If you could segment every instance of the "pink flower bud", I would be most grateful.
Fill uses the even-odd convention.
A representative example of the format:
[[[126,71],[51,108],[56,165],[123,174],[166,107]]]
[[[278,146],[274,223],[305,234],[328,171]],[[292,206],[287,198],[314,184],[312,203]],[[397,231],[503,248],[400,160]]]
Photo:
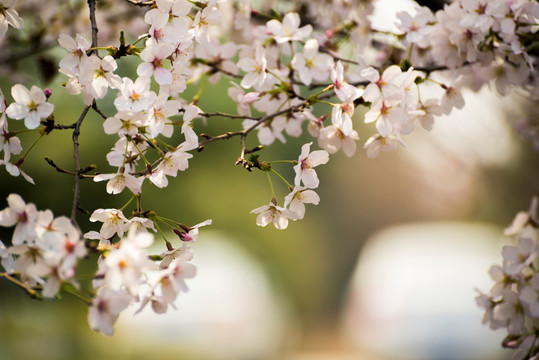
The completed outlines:
[[[252,103],[258,100],[259,99],[261,94],[258,92],[250,92],[246,94],[245,94],[242,100],[242,103],[247,105]]]
[[[45,88],[43,91],[43,92],[47,99],[52,95],[52,90],[49,88]]]

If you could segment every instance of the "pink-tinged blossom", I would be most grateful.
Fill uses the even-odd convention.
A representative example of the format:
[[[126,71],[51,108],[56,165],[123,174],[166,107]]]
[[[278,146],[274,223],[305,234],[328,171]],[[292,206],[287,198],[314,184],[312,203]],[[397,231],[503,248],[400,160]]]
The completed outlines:
[[[317,117],[313,115],[311,111],[306,110],[302,113],[306,117],[307,121],[308,119],[307,130],[312,137],[318,138],[320,131],[323,127],[323,121],[324,117]]]
[[[493,15],[496,15],[496,8],[500,5],[496,5],[496,1],[482,0],[460,0],[460,4],[465,11],[466,11],[460,22],[463,27],[471,29],[476,29],[482,32],[487,32],[494,22],[494,18]]]
[[[185,279],[191,278],[196,275],[196,268],[193,264],[189,263],[193,256],[187,247],[183,246],[179,249],[174,249],[165,253],[161,254],[164,258],[160,265],[160,271],[157,278],[150,291],[146,294],[141,302],[141,305],[137,313],[141,311],[150,302],[153,309],[157,314],[166,313],[169,304],[174,307],[173,302],[181,292],[188,292],[188,288]]]
[[[266,79],[266,70],[267,64],[266,53],[263,47],[258,46],[255,51],[255,58],[243,57],[238,61],[238,67],[246,73],[246,74],[241,81],[241,86],[246,89],[255,86],[261,87],[264,83]]]
[[[498,321],[503,322],[508,329],[509,334],[520,334],[524,329],[524,309],[518,295],[515,291],[509,290],[503,293],[504,302],[496,306],[493,311],[493,318]]]
[[[386,137],[392,134],[396,125],[408,122],[409,116],[405,109],[400,106],[398,101],[383,100],[383,98],[379,98],[376,102],[371,105],[371,109],[365,114],[364,121],[366,123],[376,122],[376,128],[381,136]]]
[[[121,77],[113,73],[117,68],[116,62],[112,56],[108,55],[100,59],[97,55],[92,55],[81,59],[80,70],[80,83],[85,86],[94,99],[102,99],[107,93],[109,87],[114,88],[119,88],[122,83]]]
[[[36,225],[38,212],[34,204],[26,204],[22,198],[17,194],[10,194],[7,199],[8,207],[1,211],[0,212],[0,226],[9,227],[15,226],[15,228],[12,239],[12,244],[17,245],[23,244],[24,242],[31,243],[34,241],[36,235],[35,228]]]
[[[236,2],[237,8],[235,15],[234,26],[236,30],[246,29],[250,23],[251,15],[251,0],[240,0]]]
[[[334,88],[335,93],[341,101],[345,101],[345,99],[351,96],[358,91],[354,86],[347,83],[344,79],[344,68],[341,62],[339,60],[331,70],[331,78]]]
[[[305,188],[306,187],[296,186],[285,198],[284,203],[284,207],[287,208],[296,214],[295,220],[303,219],[305,212],[305,204],[308,203],[316,205],[321,201],[317,193],[313,190]]]
[[[275,40],[278,44],[282,44],[291,41],[300,41],[312,33],[312,25],[306,25],[300,28],[300,16],[296,13],[288,13],[283,17],[282,23],[275,19],[271,20],[266,23],[267,32],[273,36]]]
[[[185,152],[181,147],[175,150],[167,152],[162,160],[158,166],[154,169],[148,179],[155,185],[160,188],[164,188],[168,185],[168,181],[167,176],[176,177],[178,171],[185,171],[188,167],[188,159],[192,158],[192,154]]]
[[[382,152],[389,152],[395,150],[398,144],[401,144],[404,148],[405,145],[398,135],[391,134],[386,137],[384,137],[379,134],[375,134],[369,138],[366,142],[364,146],[368,158],[375,158]]]
[[[186,151],[192,150],[198,147],[199,143],[197,134],[195,132],[192,127],[192,121],[200,114],[201,110],[195,104],[190,104],[184,108],[183,125],[182,123],[181,129],[182,135],[183,133],[185,137],[185,141],[181,147]]]
[[[4,120],[0,130],[0,151],[3,150],[5,155],[4,158],[5,161],[9,161],[11,154],[19,154],[22,150],[20,139],[12,133],[9,132],[8,127],[8,122]],[[2,113],[2,119],[5,120],[5,117]]]
[[[176,232],[182,241],[187,242],[193,242],[197,240],[199,233],[199,228],[205,226],[210,225],[212,224],[212,220],[210,219],[203,222],[190,227],[186,227],[184,228],[185,232]]]
[[[105,134],[117,134],[121,136],[128,135],[132,137],[136,135],[139,131],[139,127],[144,126],[146,118],[143,114],[139,112],[125,111],[119,111],[114,117],[110,117],[105,120],[103,124]]]
[[[141,194],[141,188],[144,177],[140,177],[138,178],[128,173],[124,172],[123,173],[109,174],[100,174],[95,176],[94,179],[95,182],[105,181],[108,180],[106,188],[108,194],[117,194],[121,193],[126,186],[133,194]]]
[[[157,42],[161,40],[171,43],[175,43],[188,33],[188,28],[185,19],[185,15],[187,15],[191,9],[192,5],[188,1],[180,0],[176,1],[168,0],[157,0],[156,3],[157,7],[149,10],[145,15],[144,19],[147,24],[151,25],[149,32],[151,38]]]
[[[87,56],[87,52],[91,46],[90,42],[80,34],[76,34],[76,40],[70,36],[66,34],[60,34],[58,41],[60,45],[68,51],[68,54],[61,60],[59,64],[60,68],[67,68],[72,69],[76,67],[81,63],[81,59]]]
[[[490,328],[494,330],[505,327],[507,321],[502,321],[494,318],[494,310],[498,303],[491,297],[483,293],[479,292],[479,295],[475,299],[478,306],[485,309],[485,312],[482,320],[482,324],[488,324]]]
[[[144,272],[154,269],[156,266],[148,257],[146,250],[153,242],[153,235],[147,232],[138,232],[132,227],[127,236],[121,240],[119,248],[111,250],[105,258],[103,263],[98,273],[104,275],[104,286],[117,291],[125,288],[132,296],[137,296],[139,287],[144,282],[142,276]]]
[[[0,7],[0,38],[4,37],[8,29],[8,24],[17,29],[19,29],[23,25],[23,21],[17,12],[13,7],[16,4],[17,0],[3,0]]]
[[[149,77],[139,76],[134,83],[130,78],[126,77],[122,78],[122,85],[120,86],[118,95],[114,101],[114,104],[118,111],[131,111],[138,112],[147,110],[156,98],[155,92],[151,91],[150,88],[151,82]]]
[[[418,109],[424,112],[416,117],[420,122],[423,128],[428,131],[432,130],[435,121],[434,116],[440,116],[443,114],[443,110],[438,99],[430,99],[423,101],[418,104]]]
[[[342,148],[342,149],[346,156],[350,157],[355,154],[357,146],[356,141],[359,140],[359,136],[357,132],[353,130],[349,135],[344,134],[342,130],[337,126],[331,125],[320,129],[318,140],[319,146],[325,150],[330,154],[334,154]]]
[[[193,21],[192,26],[194,33],[195,40],[199,43],[206,43],[210,42],[209,26],[213,24],[217,24],[220,19],[222,15],[217,6],[218,3],[217,0],[210,0],[206,3],[206,7],[202,10],[197,12],[195,16]]]
[[[533,231],[531,231],[525,236],[521,235],[518,246],[505,246],[502,251],[503,259],[504,257],[503,266],[504,272],[510,275],[517,275],[525,268],[529,266],[537,257],[539,252],[539,245],[537,245],[537,239],[533,239]]]
[[[88,321],[92,330],[99,332],[109,336],[113,334],[114,330],[113,326],[118,318],[121,311],[125,310],[130,303],[135,299],[124,289],[116,291],[106,287],[103,287],[99,289],[97,294],[93,301],[93,303],[89,310],[88,317]]]
[[[380,75],[378,71],[372,68],[368,68],[360,72],[362,76],[371,82],[366,88],[362,96],[367,101],[373,103],[380,100],[402,100],[404,95],[401,79],[402,71],[398,66],[394,65],[389,67]]]
[[[396,26],[405,34],[405,43],[424,48],[428,47],[429,43],[429,36],[432,29],[431,25],[436,20],[431,10],[427,7],[420,7],[414,17],[407,12],[398,12],[397,17],[401,22]]]
[[[105,238],[110,238],[117,234],[121,237],[127,229],[128,220],[124,215],[121,210],[115,209],[96,209],[92,214],[89,220],[92,222],[98,221],[103,223],[103,224],[100,230],[101,235]]]
[[[459,88],[451,86],[444,86],[445,92],[441,100],[441,105],[443,110],[446,115],[450,114],[453,108],[461,109],[465,106],[465,101]]]
[[[47,102],[47,99],[42,90],[36,86],[34,86],[29,90],[24,86],[20,84],[17,84],[12,87],[11,93],[15,101],[7,107],[5,113],[11,118],[18,120],[24,119],[25,126],[29,129],[34,129],[38,127],[42,118],[46,118],[51,115],[54,109],[54,105]]]
[[[170,56],[171,56],[175,49],[174,45],[167,43],[149,43],[146,47],[140,54],[140,58],[144,61],[137,67],[137,74],[140,76],[150,77],[153,75],[156,81],[160,85],[170,85],[172,82],[172,75],[169,69],[165,68],[165,60]]]
[[[152,138],[156,137],[160,134],[169,138],[172,134],[174,129],[169,117],[177,115],[182,103],[176,100],[168,100],[168,94],[162,92],[155,100],[148,110],[146,116],[147,114],[148,129],[149,133]]]
[[[319,186],[319,181],[316,172],[313,168],[319,165],[326,164],[329,160],[328,152],[321,150],[310,152],[310,147],[312,142],[302,145],[302,149],[298,160],[298,164],[293,167],[296,174],[294,183],[296,187],[300,186],[300,182],[304,184],[306,188],[315,188]]]
[[[134,216],[130,220],[129,218],[128,224],[129,228],[132,228],[138,232],[147,232],[150,228],[150,230],[155,231],[154,223],[151,219]]]
[[[184,242],[181,247],[175,249],[169,250],[160,254],[163,259],[158,267],[161,269],[167,269],[174,260],[180,258],[184,261],[188,261],[192,259],[193,255],[188,246]]]
[[[260,97],[260,93],[256,92],[251,92],[245,95],[245,91],[237,84],[232,82],[230,87],[229,87],[227,92],[229,97],[232,98],[237,105],[237,110],[238,114],[245,116],[250,116],[251,114],[250,104],[255,101]],[[252,99],[252,101],[249,100]]]
[[[250,213],[254,214],[258,214],[256,221],[256,225],[264,227],[270,223],[273,223],[275,227],[280,230],[287,228],[289,219],[294,219],[298,216],[294,212],[285,208],[278,206],[272,202],[270,202],[269,205],[265,205],[261,207],[254,209]]]
[[[283,117],[276,117],[272,119],[261,124],[254,120],[244,120],[242,123],[243,128],[247,129],[258,124],[257,129],[257,137],[260,144],[265,145],[270,145],[276,140],[274,139],[279,139],[282,143],[286,143],[286,139],[284,137],[282,133],[286,126],[286,119]]]
[[[539,319],[539,273],[535,273],[532,277],[529,286],[523,287],[520,291],[520,300],[527,305],[527,307],[531,316],[536,319]]]
[[[120,137],[115,144],[114,148],[106,155],[107,160],[111,166],[118,167],[124,167],[126,172],[134,172],[137,164],[137,160],[140,154],[140,152],[144,152],[148,146],[147,142],[137,141],[134,138],[128,141],[126,137]]]
[[[536,216],[537,212],[538,199],[536,195],[532,199],[529,210],[527,211],[519,211],[510,225],[504,229],[504,235],[509,236],[517,235],[524,231],[529,223],[531,219],[532,219]]]
[[[0,160],[0,164],[2,164],[6,166],[6,171],[11,175],[15,177],[17,177],[20,175],[27,181],[32,184],[35,185],[35,183],[33,179],[21,169],[20,168],[21,164],[20,163],[14,164],[8,162],[4,160]]]
[[[310,39],[304,44],[303,53],[299,53],[295,54],[291,62],[291,65],[297,72],[301,81],[306,85],[310,85],[313,79],[320,81],[324,81],[330,76],[330,70],[334,64],[333,59],[330,55],[321,53],[318,52],[319,46],[317,39]]]
[[[353,130],[352,116],[353,116],[355,110],[355,106],[354,101],[361,96],[363,90],[357,89],[354,91],[350,91],[347,95],[342,104],[337,104],[333,106],[332,113],[332,124],[339,127],[345,135],[349,135]]]
[[[229,42],[222,44],[216,39],[211,39],[209,43],[201,43],[196,50],[196,57],[204,59],[210,63],[218,65],[220,69],[221,69],[228,73],[237,75],[239,71],[236,63],[232,60],[238,51],[238,46],[233,42]],[[209,77],[209,81],[214,84],[218,82],[221,73],[218,71]],[[207,70],[211,70],[209,67]]]
[[[6,273],[10,274],[14,273],[14,259],[2,241],[0,241],[0,263],[4,269]]]

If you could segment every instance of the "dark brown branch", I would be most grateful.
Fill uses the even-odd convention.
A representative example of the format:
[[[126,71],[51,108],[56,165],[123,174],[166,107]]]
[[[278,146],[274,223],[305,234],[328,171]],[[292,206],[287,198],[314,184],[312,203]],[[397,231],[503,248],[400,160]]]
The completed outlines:
[[[78,120],[75,124],[75,128],[72,137],[74,149],[73,154],[75,162],[75,179],[74,194],[71,215],[71,222],[81,231],[76,220],[77,209],[79,208],[80,190],[80,179],[81,171],[80,166],[79,147],[79,143],[78,139],[80,134],[80,128],[82,123],[88,112],[91,107],[91,105],[85,107],[80,116]]]
[[[206,117],[217,117],[215,116],[225,117],[233,119],[245,119],[258,120],[261,118],[259,117],[246,116],[240,115],[236,115],[219,112],[214,112],[210,113],[199,113],[199,116]]]
[[[308,101],[306,100],[300,104],[291,106],[287,108],[265,116],[259,118],[254,124],[247,128],[241,131],[232,132],[228,132],[214,137],[209,137],[205,140],[199,143],[199,151],[203,149],[206,144],[219,140],[225,140],[235,136],[241,136],[241,151],[240,156],[236,162],[236,165],[241,164],[249,170],[250,170],[248,163],[245,159],[246,150],[245,145],[245,141],[248,134],[253,130],[265,122],[270,120],[278,116],[288,113],[300,111],[306,107]]]
[[[102,118],[106,120],[108,117],[100,110],[95,101],[94,101],[92,105],[92,109],[102,117]]]
[[[54,168],[57,172],[62,173],[68,174],[71,175],[76,175],[75,173],[68,171],[59,167],[55,164],[53,160],[47,157],[44,158],[47,163]]]
[[[94,48],[98,46],[98,40],[97,36],[98,30],[95,14],[96,6],[96,0],[88,0],[89,12],[89,16],[91,24],[92,38],[92,42],[91,47]],[[93,51],[93,49],[90,53],[90,55]]]
[[[74,176],[78,175],[77,174],[73,172],[64,169],[55,164],[53,160],[48,157],[44,157],[45,161],[58,172]],[[92,164],[84,169],[80,169],[80,173],[79,177],[82,179],[91,178],[95,177],[92,175],[83,175],[91,171],[95,170],[96,166]]]

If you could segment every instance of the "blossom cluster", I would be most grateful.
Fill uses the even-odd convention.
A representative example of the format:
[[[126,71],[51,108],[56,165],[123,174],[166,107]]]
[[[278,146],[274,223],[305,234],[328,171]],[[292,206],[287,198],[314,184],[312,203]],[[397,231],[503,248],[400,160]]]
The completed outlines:
[[[514,360],[535,359],[539,358],[539,340],[538,335],[539,323],[539,225],[536,218],[537,198],[534,199],[528,212],[519,212],[510,226],[505,229],[504,234],[516,239],[517,244],[505,246],[502,251],[503,259],[503,266],[495,265],[490,268],[489,273],[495,283],[488,293],[480,293],[475,300],[479,306],[485,309],[483,323],[489,325],[493,329],[506,329],[508,334],[503,343],[503,347],[517,349],[512,358]]]
[[[63,216],[55,218],[51,210],[38,211],[34,204],[26,204],[18,194],[10,194],[7,200],[9,206],[0,212],[0,226],[7,227],[14,227],[13,236],[11,240],[11,246],[6,246],[0,240],[0,250],[1,264],[7,274],[12,275],[17,275],[32,295],[35,287],[41,289],[41,295],[46,298],[54,298],[60,291],[62,286],[70,285],[74,288],[78,286],[74,279],[76,265],[79,259],[85,256],[87,252],[84,242],[80,237],[79,232],[71,223],[69,219]]]
[[[93,282],[96,292],[89,311],[88,320],[91,328],[108,335],[113,335],[113,325],[121,312],[131,305],[140,302],[139,312],[149,303],[156,313],[165,313],[169,305],[174,307],[174,302],[179,294],[188,290],[185,279],[195,276],[196,267],[189,262],[193,257],[187,244],[197,240],[200,227],[212,224],[211,219],[190,227],[180,224],[182,230],[176,229],[175,232],[183,243],[176,248],[166,239],[167,250],[156,257],[159,261],[151,260],[150,247],[154,242],[156,215],[147,217],[134,216],[129,219],[125,217],[122,211],[117,209],[96,209],[90,217],[90,221],[102,223],[100,231],[91,231],[83,235],[87,239],[98,240],[97,249],[101,255],[98,261],[98,269]]]
[[[313,189],[317,188],[319,184],[319,180],[315,170],[313,168],[329,161],[329,156],[327,152],[323,150],[317,150],[310,153],[310,147],[313,143],[307,143],[302,146],[302,150],[296,165],[294,166],[295,174],[294,186],[290,186],[290,193],[284,198],[284,207],[277,206],[277,201],[274,196],[269,204],[252,210],[251,213],[258,214],[256,221],[257,225],[265,226],[272,222],[275,227],[280,230],[285,229],[288,225],[288,219],[295,220],[303,219],[305,212],[305,203],[318,205],[320,198]],[[268,165],[267,171],[271,170],[271,165]]]
[[[44,297],[54,297],[61,291],[77,291],[75,264],[90,251],[98,252],[99,261],[93,284],[95,292],[89,295],[91,328],[109,335],[121,311],[139,300],[141,309],[149,303],[156,312],[163,313],[186,288],[184,280],[196,274],[187,243],[197,239],[199,227],[211,224],[211,220],[190,227],[158,215],[156,211],[142,210],[143,185],[166,188],[171,178],[189,169],[189,159],[215,141],[241,137],[239,164],[251,172],[255,168],[267,174],[272,194],[270,204],[252,210],[260,227],[272,223],[278,230],[305,216],[305,204],[319,204],[317,167],[341,150],[349,158],[357,152],[358,120],[370,125],[370,134],[363,146],[369,159],[404,145],[403,137],[413,132],[418,122],[425,130],[433,129],[435,118],[464,106],[463,89],[478,90],[487,84],[504,96],[515,86],[525,90],[530,97],[538,97],[537,57],[534,53],[539,15],[539,2],[532,0],[455,0],[436,13],[418,5],[413,13],[401,12],[395,22],[398,32],[392,34],[378,29],[370,22],[374,7],[370,1],[309,1],[286,13],[254,9],[250,0],[212,0],[204,1],[164,0],[147,1],[129,0],[113,6],[136,6],[132,29],[119,29],[119,46],[111,29],[98,39],[96,1],[88,0],[91,29],[74,26],[68,31],[50,30],[42,39],[50,37],[67,52],[58,63],[67,94],[82,97],[85,107],[78,121],[67,125],[55,116],[50,90],[16,83],[11,89],[11,104],[0,92],[1,162],[10,174],[34,182],[21,168],[32,147],[17,162],[11,159],[23,151],[18,132],[43,135],[72,128],[76,171],[57,170],[75,177],[74,211],[79,205],[78,183],[83,180],[105,181],[108,194],[121,194],[127,188],[133,197],[122,208],[95,209],[88,220],[102,224],[100,230],[80,234],[75,210],[69,218],[54,218],[49,210],[38,212],[33,205],[27,205],[15,193],[8,198],[9,207],[0,213],[0,226],[15,226],[12,245],[0,247],[3,268],[14,282],[20,282],[28,291],[42,290]],[[103,119],[103,134],[114,136],[115,144],[105,158],[112,170],[80,169],[77,137],[87,111],[96,111]],[[198,107],[206,86],[225,77],[228,97],[236,104],[237,113],[208,112]],[[493,307],[492,323],[510,328],[510,335],[523,334],[517,314],[504,310],[515,296],[500,291],[489,294]],[[299,159],[263,160],[263,147],[305,135],[313,138],[303,142]],[[0,39],[13,34],[12,28],[27,32],[15,1],[0,0]],[[511,254],[533,247],[527,234],[520,250],[506,250],[504,254],[510,264],[490,273],[504,272],[512,281],[529,263],[517,271]],[[278,203],[270,176],[282,179],[289,191],[280,207]],[[137,60],[136,74],[122,77],[118,73],[123,56]],[[530,276],[510,289],[531,313],[528,294],[522,299],[520,288],[534,286]],[[211,118],[230,119],[230,130],[212,137]],[[166,250],[156,257],[149,252],[156,231],[164,237]],[[295,174],[292,186],[274,167],[278,163],[292,166]],[[183,245],[174,247],[159,226],[164,226],[179,237]],[[23,120],[25,131],[8,130],[8,119]],[[113,97],[114,113],[104,115],[99,106]],[[195,96],[185,96],[190,84],[200,85]],[[198,118],[208,133],[196,133],[194,123]],[[136,203],[130,217],[123,214],[130,202]],[[55,18],[46,11],[43,21]],[[322,150],[310,150],[315,141]],[[248,140],[259,145],[249,150]]]

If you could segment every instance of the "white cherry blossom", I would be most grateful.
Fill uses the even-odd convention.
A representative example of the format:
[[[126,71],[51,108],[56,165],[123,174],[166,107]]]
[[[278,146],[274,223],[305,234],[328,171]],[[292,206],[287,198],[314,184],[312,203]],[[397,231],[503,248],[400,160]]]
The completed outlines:
[[[319,184],[318,176],[313,168],[319,165],[326,164],[329,160],[329,154],[323,150],[317,150],[310,153],[310,147],[312,142],[302,145],[301,153],[298,160],[298,164],[294,166],[295,174],[296,172],[294,183],[296,187],[300,186],[300,182],[304,184],[306,188],[316,188]]]
[[[300,27],[300,16],[296,13],[287,13],[283,18],[282,23],[274,19],[267,22],[266,25],[268,32],[273,35],[274,38],[277,43],[280,44],[291,41],[299,41],[303,39],[312,33],[312,28],[311,24]]]
[[[23,21],[16,10],[12,8],[16,5],[17,0],[3,0],[0,4],[0,38],[4,37],[8,29],[8,24],[17,29],[19,29],[23,25]]]
[[[254,209],[250,213],[254,214],[258,214],[256,221],[256,225],[264,227],[270,223],[273,223],[275,227],[280,230],[287,228],[289,219],[294,219],[298,216],[294,212],[285,208],[278,206],[272,202],[270,202],[269,205],[265,205],[261,207]]]
[[[305,204],[308,203],[316,205],[320,202],[320,198],[317,193],[313,190],[305,188],[306,187],[296,186],[285,198],[284,203],[284,207],[294,212],[298,216],[294,220],[304,219],[305,209]]]
[[[47,102],[47,98],[41,89],[34,85],[29,91],[25,86],[20,84],[17,84],[12,87],[11,93],[15,101],[15,102],[9,105],[5,111],[6,114],[11,118],[18,120],[24,119],[25,126],[30,129],[34,129],[38,127],[42,118],[46,118],[51,115],[54,109],[54,105]]]

